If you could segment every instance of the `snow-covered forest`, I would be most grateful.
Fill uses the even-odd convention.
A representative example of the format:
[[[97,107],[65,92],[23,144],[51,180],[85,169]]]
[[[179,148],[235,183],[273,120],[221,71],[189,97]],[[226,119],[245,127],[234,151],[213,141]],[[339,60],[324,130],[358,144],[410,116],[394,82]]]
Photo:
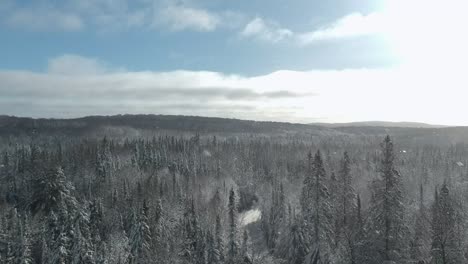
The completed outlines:
[[[176,121],[177,127],[162,124],[143,128],[135,124],[136,116],[132,122],[111,124],[104,118],[88,125],[85,131],[81,120],[73,124],[49,121],[42,123],[6,122],[0,129],[0,263],[26,264],[31,263],[63,264],[67,263],[246,264],[316,264],[320,263],[343,264],[417,263],[452,264],[468,263],[468,144],[463,135],[453,136],[453,131],[445,128],[330,128],[291,124],[249,123],[231,120],[229,126],[216,119],[200,121],[181,118]]]

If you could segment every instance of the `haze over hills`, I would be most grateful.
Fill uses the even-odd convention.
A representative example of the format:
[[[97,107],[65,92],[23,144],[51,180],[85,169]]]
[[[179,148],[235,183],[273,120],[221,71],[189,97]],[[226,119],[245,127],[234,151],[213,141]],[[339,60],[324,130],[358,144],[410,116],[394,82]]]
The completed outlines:
[[[361,121],[357,122],[337,123],[313,123],[311,124],[316,125],[328,127],[396,127],[419,128],[438,128],[449,127],[451,126],[433,124],[429,124],[420,122],[407,122],[403,121],[401,122],[379,121]]]
[[[422,123],[402,122],[398,123],[377,121],[368,122],[336,123],[332,124],[326,123],[305,124],[281,122],[258,121],[222,118],[193,116],[169,115],[157,115],[149,114],[143,115],[89,116],[80,118],[68,119],[49,119],[43,118],[37,119],[24,117],[0,116],[0,135],[17,137],[21,135],[26,136],[36,135],[51,136],[75,136],[98,137],[106,136],[115,137],[127,137],[142,136],[149,137],[153,135],[170,132],[176,134],[191,133],[229,135],[244,134],[286,137],[292,136],[307,137],[316,136],[337,137],[376,136],[380,137],[388,134],[397,138],[399,142],[405,142],[418,141],[429,144],[439,143],[444,144],[453,144],[459,142],[468,142],[468,127],[447,127]]]
[[[128,114],[118,115],[101,116],[99,115],[87,116],[76,118],[39,118],[21,117],[4,115],[0,115],[0,127],[13,124],[9,122],[12,122],[18,125],[28,123],[37,125],[42,123],[55,122],[59,122],[74,123],[78,121],[87,122],[101,122],[114,124],[120,122],[140,123],[146,121],[151,123],[152,122],[164,123],[177,120],[182,121],[199,121],[219,123],[238,122],[245,124],[259,124],[277,126],[317,126],[330,128],[347,127],[387,127],[410,128],[441,128],[452,127],[445,125],[431,124],[419,122],[408,122],[404,121],[400,122],[382,121],[361,121],[355,122],[333,123],[320,122],[307,124],[275,121],[259,121],[230,118],[210,117],[198,116],[174,115],[136,114],[138,115]]]

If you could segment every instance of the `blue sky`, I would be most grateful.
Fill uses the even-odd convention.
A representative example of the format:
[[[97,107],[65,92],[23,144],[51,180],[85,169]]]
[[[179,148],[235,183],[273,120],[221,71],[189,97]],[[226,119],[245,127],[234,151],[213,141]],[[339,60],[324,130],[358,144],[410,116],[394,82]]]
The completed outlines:
[[[408,82],[394,83],[408,72],[424,77],[430,69],[419,70],[414,61],[422,61],[427,52],[433,52],[436,46],[420,49],[409,44],[428,42],[429,34],[418,36],[418,31],[423,31],[440,7],[435,5],[423,17],[428,21],[412,22],[419,5],[409,5],[400,0],[398,6],[383,0],[304,0],[296,1],[274,0],[269,1],[175,0],[107,0],[23,1],[1,0],[0,5],[0,92],[2,92],[0,114],[23,115],[41,117],[72,117],[91,114],[140,113],[188,114],[299,122],[334,122],[367,120],[414,121],[461,124],[461,117],[446,119],[442,116],[381,112],[368,110],[379,107],[374,102],[379,93],[375,91],[381,84],[398,93],[392,98],[400,100],[407,84],[416,82],[416,86],[421,86],[420,80],[413,78]],[[411,110],[418,92],[414,90],[404,106]],[[438,87],[431,87],[431,101],[439,98]],[[339,99],[339,95],[350,95],[352,100]],[[443,55],[434,57],[449,63]],[[432,101],[421,106],[429,109]],[[448,39],[457,37],[448,34]],[[347,105],[337,107],[338,103]]]
[[[317,68],[338,69],[352,67],[384,67],[393,63],[392,58],[381,52],[382,46],[378,39],[364,37],[341,42],[329,41],[307,45],[299,45],[287,35],[266,37],[260,35],[242,36],[241,32],[248,23],[257,19],[270,26],[272,31],[282,29],[300,33],[310,32],[352,13],[367,14],[379,9],[378,1],[312,1],[308,0],[291,2],[282,0],[266,1],[145,1],[106,0],[86,1],[19,1],[3,4],[3,16],[2,35],[7,37],[2,40],[0,68],[9,69],[44,70],[48,59],[65,54],[73,54],[100,59],[114,65],[118,65],[134,71],[148,70],[161,71],[180,69],[217,71],[250,75],[266,73],[281,69],[306,70]],[[182,13],[188,11],[200,16],[191,19]]]

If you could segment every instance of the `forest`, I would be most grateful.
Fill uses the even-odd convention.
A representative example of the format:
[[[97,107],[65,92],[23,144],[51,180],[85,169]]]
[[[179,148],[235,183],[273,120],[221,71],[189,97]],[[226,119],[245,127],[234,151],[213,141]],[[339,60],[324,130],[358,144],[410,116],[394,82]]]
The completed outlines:
[[[120,264],[351,264],[468,264],[468,128],[422,128],[343,126],[337,127],[176,116],[129,116],[95,117],[72,120],[40,120],[2,116],[0,122],[0,263],[23,264],[113,263]]]

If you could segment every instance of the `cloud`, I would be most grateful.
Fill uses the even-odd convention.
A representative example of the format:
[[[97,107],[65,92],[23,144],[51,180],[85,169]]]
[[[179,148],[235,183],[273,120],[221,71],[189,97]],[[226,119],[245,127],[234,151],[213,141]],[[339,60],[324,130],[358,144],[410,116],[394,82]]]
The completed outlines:
[[[64,75],[93,75],[102,74],[110,71],[111,69],[102,62],[95,58],[89,58],[72,54],[65,54],[58,57],[53,58],[48,61],[48,66],[47,70],[49,74]]]
[[[241,36],[247,38],[254,38],[270,42],[277,42],[285,39],[290,37],[294,34],[291,30],[281,27],[277,24],[272,22],[266,21],[260,17],[256,17],[248,23],[246,24],[244,28],[240,33]]]
[[[219,25],[221,21],[219,16],[206,10],[187,7],[181,6],[168,6],[160,11],[160,21],[174,31],[192,30],[204,32],[212,31],[216,29]]]
[[[293,90],[288,87],[255,85],[248,77],[203,71],[135,72],[120,70],[110,67],[97,59],[68,54],[49,60],[48,69],[44,73],[25,71],[0,71],[0,92],[2,96],[0,100],[0,112],[6,114],[40,116],[78,116],[85,114],[140,113],[191,114],[236,117],[261,119],[274,112],[279,116],[285,116],[285,110],[280,107],[270,108],[280,101],[315,96],[307,91]]]
[[[297,38],[300,44],[305,45],[321,41],[333,40],[347,38],[371,35],[382,33],[385,29],[385,23],[384,16],[379,13],[372,13],[365,15],[358,13],[353,13],[339,19],[332,23],[321,27],[313,31],[297,34]]]
[[[319,26],[317,29],[307,32],[295,32],[287,28],[281,26],[277,23],[271,21],[267,21],[259,17],[255,18],[246,24],[240,34],[243,38],[254,38],[274,43],[289,39],[293,40],[300,45],[307,45],[319,42],[357,37],[364,36],[382,34],[387,28],[387,21],[384,15],[380,13],[372,13],[365,15],[358,13],[353,13],[340,18],[329,24]]]
[[[83,29],[85,25],[80,16],[76,14],[61,11],[51,8],[40,8],[36,9],[32,8],[33,9],[24,9],[14,10],[6,19],[6,23],[10,26],[39,31],[79,31]]]
[[[228,11],[214,12],[201,8],[197,8],[184,4],[175,4],[170,1],[158,1],[98,0],[91,1],[87,0],[80,1],[76,0],[53,1],[47,0],[22,6],[9,0],[5,0],[0,3],[0,11],[5,14],[0,20],[8,26],[30,30],[43,31],[79,31],[85,28],[94,29],[100,32],[108,32],[123,31],[131,29],[159,29],[175,31],[186,31],[190,30],[202,32],[213,31],[223,24],[222,20],[229,19],[230,24],[238,24],[242,16],[236,12]]]
[[[245,76],[205,71],[178,71],[158,72],[146,71],[136,72],[116,69],[103,63],[98,59],[89,58],[73,55],[65,55],[49,60],[48,71],[43,73],[26,71],[0,71],[0,113],[5,114],[41,117],[73,117],[92,114],[142,113],[181,114],[298,122],[315,122],[319,116],[321,121],[340,122],[362,120],[416,121],[446,124],[460,124],[460,120],[465,120],[464,101],[468,94],[464,88],[468,84],[468,80],[463,71],[443,71],[439,69],[419,71],[412,69],[397,68],[387,69],[367,69],[290,71],[284,70],[258,76]],[[82,70],[87,67],[91,70]]]

